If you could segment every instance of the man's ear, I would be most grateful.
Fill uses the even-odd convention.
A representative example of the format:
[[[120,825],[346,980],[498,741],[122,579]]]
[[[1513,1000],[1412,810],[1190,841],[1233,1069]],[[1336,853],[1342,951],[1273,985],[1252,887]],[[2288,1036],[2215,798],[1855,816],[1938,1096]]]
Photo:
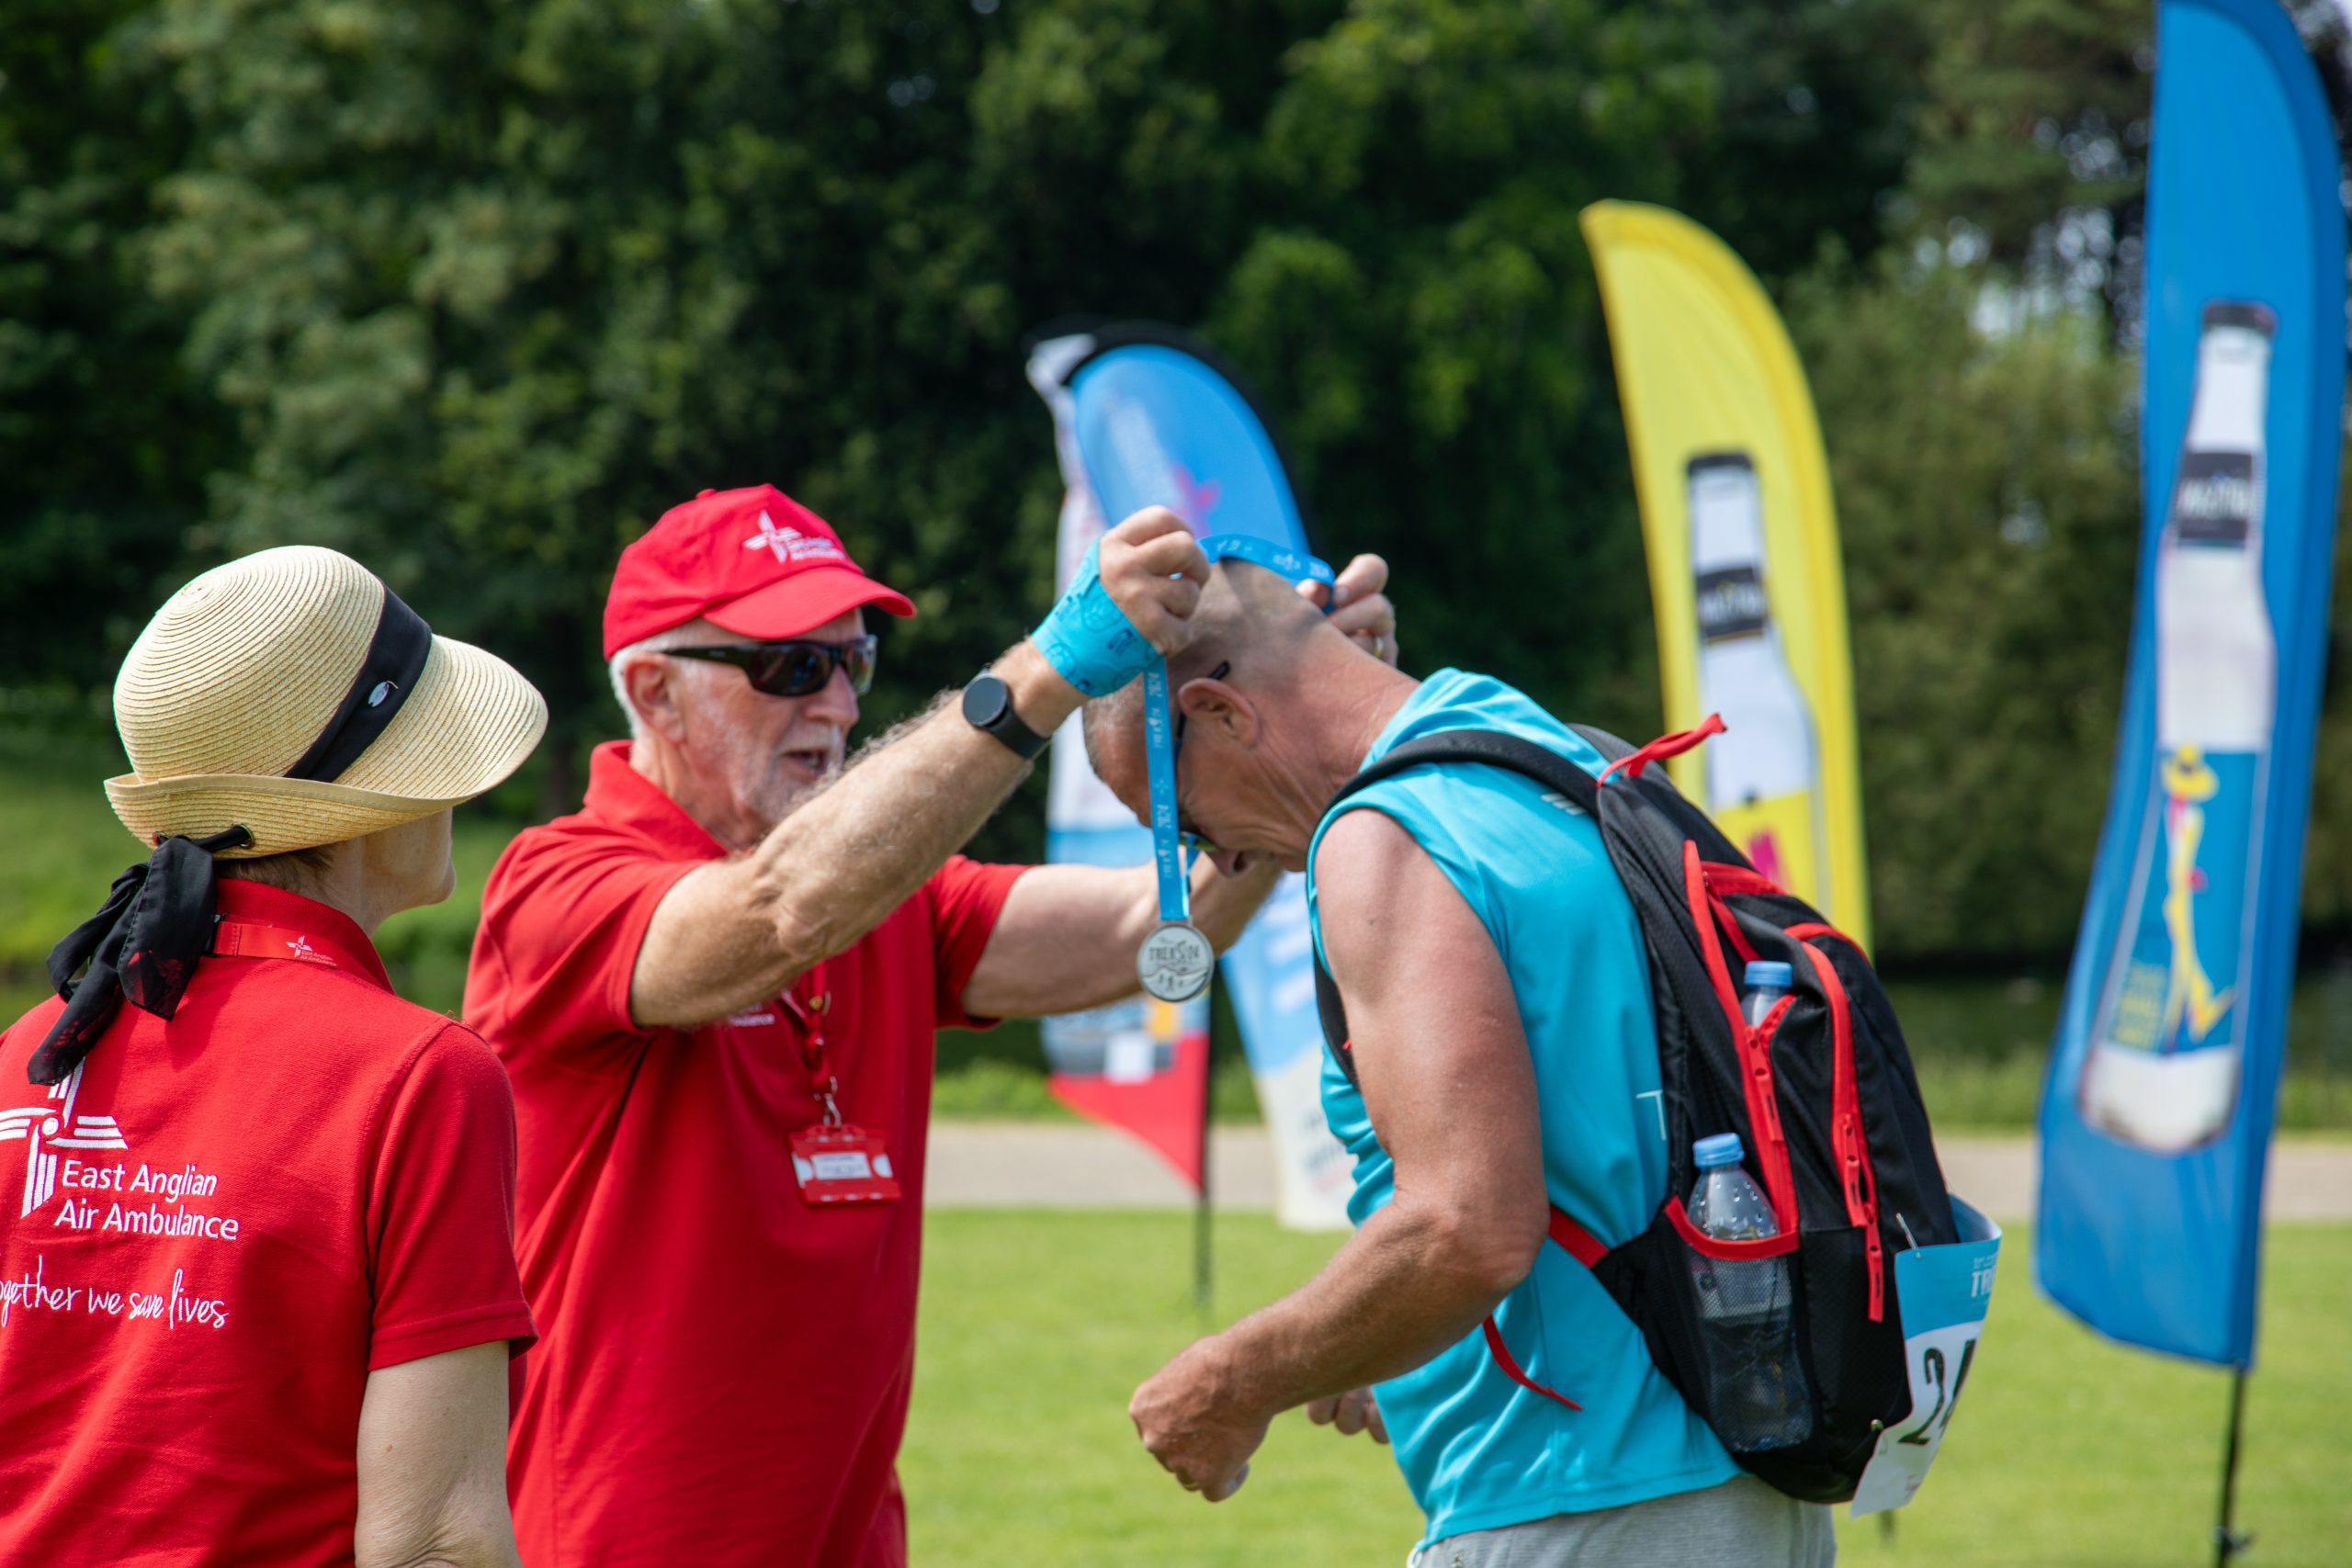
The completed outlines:
[[[680,688],[674,677],[678,672],[673,662],[658,657],[644,657],[634,660],[623,671],[624,683],[642,725],[674,744],[684,742],[685,725],[679,705]]]
[[[1189,727],[1213,727],[1233,743],[1246,748],[1255,745],[1260,730],[1260,718],[1254,705],[1246,695],[1222,679],[1203,677],[1185,682],[1176,694],[1176,702],[1185,716]]]

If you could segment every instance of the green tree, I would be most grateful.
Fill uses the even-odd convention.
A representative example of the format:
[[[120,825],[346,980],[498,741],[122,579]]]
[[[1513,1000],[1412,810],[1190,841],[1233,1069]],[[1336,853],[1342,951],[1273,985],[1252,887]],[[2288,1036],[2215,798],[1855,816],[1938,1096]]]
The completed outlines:
[[[593,660],[605,574],[621,544],[697,488],[775,479],[839,524],[869,568],[911,587],[926,615],[891,637],[891,710],[1019,634],[1046,592],[1054,483],[1044,418],[1019,379],[1023,333],[1081,309],[1204,324],[1273,395],[1333,550],[1386,545],[1410,570],[1406,595],[1424,648],[1507,669],[1569,702],[1600,689],[1645,614],[1622,452],[1575,210],[1599,195],[1675,196],[1677,159],[1703,150],[1721,74],[1690,7],[1403,0],[1253,6],[1111,0],[913,0],[896,6],[553,0],[494,8],[452,0],[158,0],[121,33],[139,85],[184,107],[195,131],[141,248],[154,293],[190,316],[185,360],[233,415],[245,454],[215,479],[215,513],[229,547],[310,538],[362,553],[450,630],[510,650],[550,694],[561,757],[612,725]]]
[[[1982,260],[2078,298],[2108,299],[2115,321],[2127,326],[2136,318],[2154,49],[2154,7],[2137,0],[1930,0],[1922,12],[1939,41],[1926,70],[1917,150],[1908,174],[1906,216],[1923,233],[1949,246],[1962,265]]]
[[[1925,77],[1939,41],[1932,13],[1911,0],[1808,0],[1800,4],[1711,6],[1698,33],[1717,83],[1713,115],[1695,124],[1674,152],[1690,212],[1727,238],[1759,276],[1777,282],[1812,265],[1826,243],[1851,255],[1870,254],[1883,238],[1889,219],[1904,214],[1903,186],[1918,142],[1918,120],[1928,99]]]
[[[977,336],[1007,349],[1017,329],[997,284],[973,264],[987,237],[958,221],[961,125],[937,103],[941,82],[969,75],[987,20],[967,6],[918,8],[545,3],[513,7],[326,0],[287,6],[166,0],[129,35],[153,82],[193,108],[196,151],[159,191],[165,213],[145,252],[156,290],[195,310],[188,356],[237,416],[251,457],[219,485],[220,514],[234,547],[310,538],[361,553],[450,630],[509,651],[546,690],[558,721],[555,758],[615,725],[594,669],[603,588],[620,545],[696,489],[776,478],[842,524],[870,568],[920,586],[989,578],[1019,496],[959,473],[960,435],[985,416],[940,394],[941,360],[968,367]],[[944,586],[920,592],[927,611],[950,608]]]
[[[116,660],[181,560],[184,536],[205,512],[204,478],[229,457],[220,419],[177,362],[185,319],[141,288],[124,240],[146,220],[149,187],[173,165],[186,130],[178,105],[133,91],[118,70],[110,32],[132,6],[119,0],[13,0],[0,35],[0,663],[19,700],[78,713],[110,685]]]
[[[2096,317],[2081,310],[2023,318],[1990,335],[1971,321],[1999,278],[1984,269],[1914,269],[1890,263],[1853,275],[1824,268],[1793,291],[1788,306],[1826,433],[1847,567],[1867,840],[1879,943],[1889,958],[2062,953],[2071,943],[2103,815],[2128,644],[2139,539],[2132,367],[2110,352]]]
[[[1708,117],[1716,81],[1677,8],[1518,7],[1395,1],[1360,6],[1322,36],[1298,44],[1268,119],[1262,164],[1279,217],[1258,231],[1221,287],[1209,328],[1286,412],[1301,482],[1331,548],[1379,547],[1396,563],[1408,644],[1421,668],[1454,661],[1503,673],[1563,710],[1624,722],[1607,698],[1626,648],[1646,645],[1647,596],[1591,266],[1576,223],[1582,206],[1608,194],[1673,199],[1677,174],[1668,146]]]

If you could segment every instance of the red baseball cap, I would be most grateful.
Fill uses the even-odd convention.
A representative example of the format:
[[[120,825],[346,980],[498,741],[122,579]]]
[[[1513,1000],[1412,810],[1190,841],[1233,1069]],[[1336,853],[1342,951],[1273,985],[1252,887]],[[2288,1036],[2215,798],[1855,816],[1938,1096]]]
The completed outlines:
[[[747,637],[764,640],[795,637],[862,605],[872,604],[901,617],[916,613],[910,600],[863,573],[829,525],[773,485],[720,491],[708,490],[664,513],[646,534],[623,550],[616,566],[604,616],[604,655],[700,617]]]

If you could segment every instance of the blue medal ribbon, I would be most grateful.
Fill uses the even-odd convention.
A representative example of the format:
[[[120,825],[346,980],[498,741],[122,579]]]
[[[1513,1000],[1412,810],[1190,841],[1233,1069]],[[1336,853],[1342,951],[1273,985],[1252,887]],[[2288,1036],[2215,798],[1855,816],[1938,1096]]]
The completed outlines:
[[[1189,860],[1178,823],[1171,700],[1165,657],[1155,657],[1144,674],[1144,705],[1150,814],[1160,919],[1165,922],[1189,921]]]
[[[1227,534],[1202,539],[1202,548],[1211,562],[1236,558],[1276,573],[1297,584],[1311,581],[1331,585],[1336,578],[1329,564],[1303,550],[1294,549],[1253,535]]]
[[[1178,822],[1177,792],[1172,703],[1165,658],[1154,654],[1143,673],[1149,803],[1160,918],[1164,922],[1189,923],[1189,857]],[[1294,582],[1334,582],[1332,568],[1317,558],[1255,536],[1229,534],[1204,538],[1200,545],[1211,562],[1237,558],[1275,572]]]

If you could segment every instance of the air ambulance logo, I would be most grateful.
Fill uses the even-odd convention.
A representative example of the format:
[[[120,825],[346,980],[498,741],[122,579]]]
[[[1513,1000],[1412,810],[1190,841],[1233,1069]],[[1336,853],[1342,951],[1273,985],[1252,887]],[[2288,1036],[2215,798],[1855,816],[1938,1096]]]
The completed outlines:
[[[759,515],[760,531],[741,541],[745,551],[767,550],[778,564],[788,564],[809,558],[839,559],[842,553],[833,541],[819,535],[808,535],[788,525],[780,529],[763,509]]]
[[[60,1157],[57,1149],[127,1149],[128,1144],[114,1118],[83,1111],[77,1103],[84,1068],[77,1066],[68,1077],[49,1089],[48,1099],[55,1103],[0,1111],[0,1142],[21,1139],[28,1143],[20,1216],[31,1216],[56,1195]]]

